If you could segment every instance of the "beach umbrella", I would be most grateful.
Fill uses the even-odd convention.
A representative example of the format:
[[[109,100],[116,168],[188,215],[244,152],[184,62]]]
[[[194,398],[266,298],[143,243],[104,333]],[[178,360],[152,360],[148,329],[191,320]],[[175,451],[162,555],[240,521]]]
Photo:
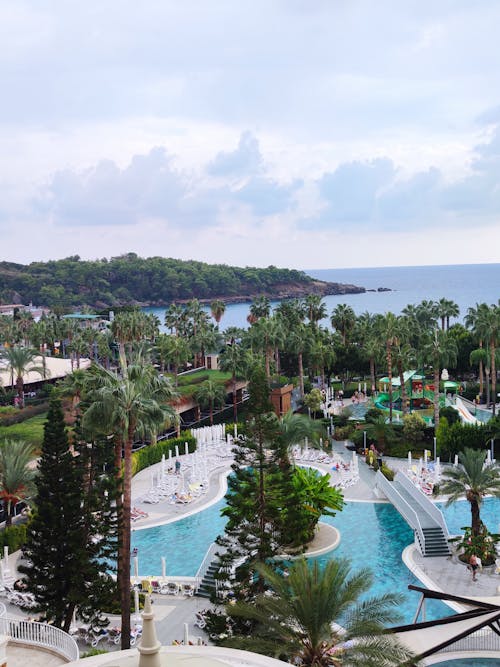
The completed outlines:
[[[238,432],[237,423],[235,423],[234,426],[234,438],[236,439],[238,436]]]
[[[137,579],[139,575],[138,568],[138,557],[136,556],[133,557],[134,575]]]
[[[188,444],[189,443],[185,442],[185,455],[188,456],[189,454],[189,449]]]
[[[169,449],[169,463],[171,462],[172,456],[172,451],[173,450]]]
[[[184,633],[183,642],[185,646],[189,645],[189,628],[188,623],[184,623]]]
[[[175,455],[177,459],[179,456],[179,447],[176,443],[175,448]]]
[[[166,462],[165,455],[163,452],[161,462],[161,468],[162,476],[165,475],[165,468]]]
[[[163,580],[165,580],[166,576],[166,559],[165,557],[161,557],[162,575]]]
[[[410,450],[408,453],[408,470],[411,471],[412,467],[412,454]]]
[[[458,465],[458,454],[455,454],[454,461],[454,467],[457,467]]]
[[[428,450],[426,449],[424,449],[424,465],[425,469],[427,469],[428,459]]]

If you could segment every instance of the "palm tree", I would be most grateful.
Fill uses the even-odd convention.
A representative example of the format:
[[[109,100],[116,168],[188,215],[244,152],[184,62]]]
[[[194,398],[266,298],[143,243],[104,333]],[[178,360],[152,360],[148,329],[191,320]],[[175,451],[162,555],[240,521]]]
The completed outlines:
[[[385,415],[380,415],[372,420],[366,422],[364,429],[369,439],[375,441],[377,444],[377,450],[382,453],[384,452],[386,447],[395,437],[395,432],[391,423],[387,423]]]
[[[449,328],[449,323],[450,317],[458,317],[459,313],[460,313],[459,306],[454,302],[445,298],[442,298],[436,303],[438,316],[441,320],[441,326],[442,330],[445,330],[445,322],[447,331]]]
[[[325,435],[325,430],[323,425],[320,421],[312,419],[306,415],[294,413],[290,410],[277,420],[280,422],[277,430],[276,440],[274,444],[277,456],[282,465],[286,466],[290,465],[289,456],[292,449],[295,445],[302,444],[307,437],[309,443],[318,448],[320,437]]]
[[[484,320],[484,312],[488,310],[488,305],[484,303],[480,304],[476,303],[476,307],[469,307],[464,321],[466,326],[471,329],[473,334],[477,336],[479,349],[483,348],[482,328],[480,323]],[[479,362],[479,393],[481,398],[484,396],[484,360],[478,357],[477,361]]]
[[[433,367],[434,381],[434,425],[436,430],[439,424],[439,393],[440,367],[455,363],[457,358],[457,348],[456,341],[450,337],[449,332],[435,328],[433,336],[429,339],[424,347],[424,354]]]
[[[478,317],[477,327],[483,338],[488,344],[490,355],[491,400],[492,398],[493,416],[495,416],[497,396],[496,391],[496,353],[497,343],[500,333],[500,306],[493,305],[486,309],[482,309]]]
[[[168,308],[165,313],[165,318],[164,322],[167,327],[171,330],[171,333],[175,333],[177,336],[181,334],[182,326],[183,321],[185,317],[185,310],[183,307],[173,303]]]
[[[471,527],[473,536],[479,536],[481,529],[480,508],[483,498],[487,495],[500,496],[500,466],[497,464],[485,466],[486,454],[485,450],[476,450],[466,447],[463,452],[459,453],[459,460],[460,464],[458,468],[448,468],[443,473],[443,477],[440,487],[440,492],[449,496],[446,503],[447,506],[464,497],[469,502],[471,511]]]
[[[288,336],[286,340],[286,350],[297,355],[298,371],[300,395],[302,399],[304,396],[304,371],[303,358],[305,353],[310,349],[312,341],[310,334],[310,330],[303,323],[299,323],[288,331]]]
[[[4,503],[6,518],[6,528],[12,524],[13,509],[18,502],[28,497],[32,493],[35,471],[32,466],[34,450],[32,444],[19,440],[5,440],[0,443],[0,498]]]
[[[164,339],[162,336],[158,342],[160,346],[160,352],[162,363],[166,361],[172,366],[174,375],[174,383],[177,388],[178,382],[178,375],[179,367],[186,363],[190,357],[190,351],[188,343],[184,338],[179,336],[167,335]]]
[[[305,297],[303,303],[304,311],[313,329],[317,329],[318,323],[320,321],[327,317],[327,309],[320,295],[310,294]]]
[[[269,565],[257,564],[256,568],[265,579],[271,591],[259,596],[251,603],[239,602],[226,608],[229,615],[251,620],[257,627],[250,637],[237,636],[223,641],[223,645],[247,649],[284,659],[288,662],[309,667],[328,667],[342,664],[369,667],[397,667],[408,661],[411,656],[393,635],[385,634],[385,626],[398,620],[397,606],[401,598],[393,593],[361,599],[370,588],[374,578],[370,570],[364,569],[353,575],[347,559],[331,559],[323,569],[316,560],[311,565],[302,557],[291,566],[287,578],[273,570]]]
[[[210,303],[211,315],[215,320],[218,328],[221,320],[225,312],[226,308],[226,304],[219,299],[215,299]]]
[[[37,350],[23,347],[9,347],[0,351],[0,357],[4,359],[8,370],[13,378],[15,377],[15,381],[20,408],[24,408],[24,376],[28,373],[35,373],[44,378],[47,376],[47,370],[44,363],[44,359]],[[38,360],[41,360],[41,365]]]
[[[177,397],[168,379],[159,375],[151,364],[144,364],[144,359],[138,358],[128,365],[121,365],[120,374],[108,370],[101,366],[93,365],[89,370],[90,390],[86,398],[89,404],[83,418],[83,426],[92,433],[99,433],[113,436],[115,445],[115,458],[116,470],[121,477],[122,495],[121,507],[118,564],[118,579],[120,592],[122,615],[122,650],[130,647],[130,561],[131,513],[132,445],[137,430],[156,432],[158,428],[178,420],[174,410],[166,403]],[[124,455],[123,470],[121,463],[122,446]]]
[[[332,327],[341,334],[344,347],[347,343],[349,337],[355,326],[356,320],[356,316],[353,309],[346,304],[339,304],[333,311],[330,319]]]
[[[389,383],[388,387],[389,399],[389,420],[392,424],[393,410],[393,396],[392,377],[393,367],[392,350],[397,341],[398,329],[398,318],[392,313],[388,311],[380,322],[381,333],[385,343],[387,368],[388,370],[388,379]]]
[[[209,414],[210,424],[213,425],[213,412],[215,405],[220,407],[225,404],[226,396],[226,391],[224,386],[215,382],[210,379],[208,379],[200,384],[194,394],[195,400],[203,407],[209,407]]]
[[[250,306],[249,313],[247,320],[251,325],[256,322],[260,319],[269,317],[270,313],[270,302],[268,298],[264,296],[260,296],[255,298]]]
[[[233,411],[234,421],[237,422],[237,396],[236,383],[238,375],[244,375],[248,372],[249,358],[247,351],[239,345],[235,343],[226,345],[220,356],[220,364],[221,370],[232,373],[233,399]]]

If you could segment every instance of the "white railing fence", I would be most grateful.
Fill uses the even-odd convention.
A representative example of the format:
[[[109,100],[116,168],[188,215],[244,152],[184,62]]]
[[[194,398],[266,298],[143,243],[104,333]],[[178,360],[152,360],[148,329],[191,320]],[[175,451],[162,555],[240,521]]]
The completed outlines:
[[[449,537],[449,531],[443,514],[439,508],[421,491],[416,486],[403,471],[399,471],[395,477],[395,481],[398,481],[403,487],[422,508],[443,530],[445,537]]]
[[[386,496],[414,530],[417,538],[417,545],[421,553],[424,554],[425,544],[425,540],[423,530],[418,516],[414,509],[410,506],[406,500],[379,470],[376,475],[376,485]]]
[[[0,616],[0,634],[9,637],[11,642],[35,646],[48,649],[60,655],[70,662],[78,660],[79,656],[79,650],[76,641],[67,633],[60,629],[48,624],[30,621],[5,615],[5,607],[3,604],[4,614]]]
[[[198,587],[202,580],[215,556],[216,552],[222,552],[223,548],[213,542],[209,547],[201,563],[195,576],[197,582]]]

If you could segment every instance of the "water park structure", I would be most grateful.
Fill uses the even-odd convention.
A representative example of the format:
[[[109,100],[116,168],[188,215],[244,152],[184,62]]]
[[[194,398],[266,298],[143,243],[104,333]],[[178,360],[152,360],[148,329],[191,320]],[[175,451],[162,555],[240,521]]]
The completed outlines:
[[[433,423],[433,404],[436,389],[432,380],[426,380],[425,375],[417,370],[411,370],[403,372],[403,380],[409,411],[418,413],[428,425]],[[458,400],[459,383],[448,380],[444,382],[444,394],[439,396],[440,407],[450,405],[458,411],[463,421],[476,421],[460,401],[461,410],[454,402]],[[400,376],[394,376],[391,381],[392,389],[392,410],[396,420],[401,419],[403,414],[402,409],[403,394]],[[390,411],[389,377],[384,377],[379,380],[379,392],[374,398],[374,406],[384,411]],[[446,395],[454,396],[455,400],[451,402],[447,400]]]

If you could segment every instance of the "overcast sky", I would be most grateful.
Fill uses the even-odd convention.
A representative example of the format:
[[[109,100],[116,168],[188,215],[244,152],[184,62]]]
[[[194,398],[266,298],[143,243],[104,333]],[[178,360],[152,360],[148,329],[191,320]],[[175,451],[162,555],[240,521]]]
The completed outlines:
[[[82,258],[112,257],[127,252],[242,265],[328,268],[366,266],[500,262],[500,231],[500,3],[488,0],[199,0],[0,0],[0,258],[22,262],[80,254]]]

